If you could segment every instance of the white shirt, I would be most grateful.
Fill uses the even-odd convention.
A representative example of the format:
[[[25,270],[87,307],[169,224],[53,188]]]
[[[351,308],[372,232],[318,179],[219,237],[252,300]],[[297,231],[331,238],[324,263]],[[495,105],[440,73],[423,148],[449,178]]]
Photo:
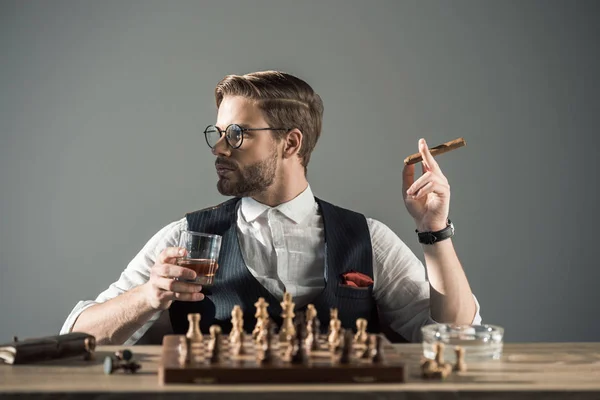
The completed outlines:
[[[324,235],[323,220],[309,185],[306,190],[291,201],[272,207],[260,203],[248,197],[242,198],[237,207],[237,232],[243,258],[249,270],[258,281],[278,299],[282,300],[285,290],[292,294],[297,307],[301,307],[314,300],[324,287]],[[429,287],[423,264],[390,228],[375,219],[367,218],[373,251],[373,293],[382,319],[389,322],[390,327],[408,340],[416,342],[421,340],[420,327],[435,322],[430,316]],[[160,253],[167,247],[178,246],[180,232],[187,229],[186,217],[167,225],[152,237],[121,274],[120,278],[112,284],[93,301],[80,301],[71,312],[61,330],[61,334],[70,332],[78,316],[86,309],[95,304],[104,302],[148,281],[151,269]],[[164,311],[159,311],[123,344],[134,345],[159,319]],[[475,297],[477,311],[472,324],[481,324],[479,303]],[[155,329],[166,329],[158,324]]]

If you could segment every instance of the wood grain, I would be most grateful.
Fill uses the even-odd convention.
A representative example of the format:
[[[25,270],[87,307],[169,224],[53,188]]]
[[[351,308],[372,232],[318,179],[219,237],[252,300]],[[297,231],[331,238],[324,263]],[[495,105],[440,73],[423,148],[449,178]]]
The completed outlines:
[[[408,369],[407,383],[387,384],[274,384],[209,385],[177,384],[163,386],[159,384],[158,373],[161,346],[133,346],[134,358],[143,365],[137,375],[126,375],[120,372],[107,376],[102,373],[102,360],[123,346],[98,346],[95,362],[87,362],[80,359],[50,361],[34,365],[0,365],[0,398],[9,398],[27,393],[34,394],[73,394],[72,398],[79,394],[86,397],[118,398],[127,392],[129,397],[147,398],[167,393],[175,393],[192,395],[203,392],[203,399],[245,398],[277,398],[276,394],[286,393],[286,400],[304,398],[317,399],[333,393],[344,393],[343,399],[373,398],[375,392],[378,399],[392,398],[400,392],[418,398],[456,398],[458,393],[464,393],[465,397],[474,398],[481,397],[513,400],[526,395],[537,394],[551,399],[566,398],[600,398],[600,343],[535,343],[517,344],[509,343],[504,345],[504,354],[500,360],[468,365],[468,372],[455,373],[444,382],[426,381],[420,378],[419,367],[422,351],[421,344],[398,344],[394,346],[403,356]]]

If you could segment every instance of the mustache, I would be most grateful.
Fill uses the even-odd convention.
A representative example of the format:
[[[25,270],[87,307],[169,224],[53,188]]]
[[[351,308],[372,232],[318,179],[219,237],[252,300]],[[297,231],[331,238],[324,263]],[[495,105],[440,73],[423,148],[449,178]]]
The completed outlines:
[[[221,158],[217,158],[215,162],[215,166],[218,167],[228,168],[233,169],[237,169],[237,166],[232,162]]]

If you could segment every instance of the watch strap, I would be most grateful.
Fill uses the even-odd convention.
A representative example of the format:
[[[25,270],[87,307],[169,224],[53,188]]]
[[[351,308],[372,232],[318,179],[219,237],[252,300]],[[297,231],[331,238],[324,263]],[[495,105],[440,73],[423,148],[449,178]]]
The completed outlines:
[[[449,238],[454,235],[454,227],[451,221],[448,218],[448,223],[447,227],[441,230],[433,232],[429,231],[430,232],[419,232],[416,229],[415,231],[418,235],[419,243],[426,244],[430,245],[435,243]]]

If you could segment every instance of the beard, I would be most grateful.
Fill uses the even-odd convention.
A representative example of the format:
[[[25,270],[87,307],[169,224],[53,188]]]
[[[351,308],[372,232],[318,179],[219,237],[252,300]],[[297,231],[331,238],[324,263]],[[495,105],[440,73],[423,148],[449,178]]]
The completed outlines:
[[[242,197],[249,197],[255,195],[264,191],[273,184],[277,168],[277,153],[276,149],[265,159],[241,168],[233,165],[225,160],[217,159],[215,163],[235,168],[224,176],[219,176],[219,180],[217,183],[217,188],[220,194],[227,196]]]

